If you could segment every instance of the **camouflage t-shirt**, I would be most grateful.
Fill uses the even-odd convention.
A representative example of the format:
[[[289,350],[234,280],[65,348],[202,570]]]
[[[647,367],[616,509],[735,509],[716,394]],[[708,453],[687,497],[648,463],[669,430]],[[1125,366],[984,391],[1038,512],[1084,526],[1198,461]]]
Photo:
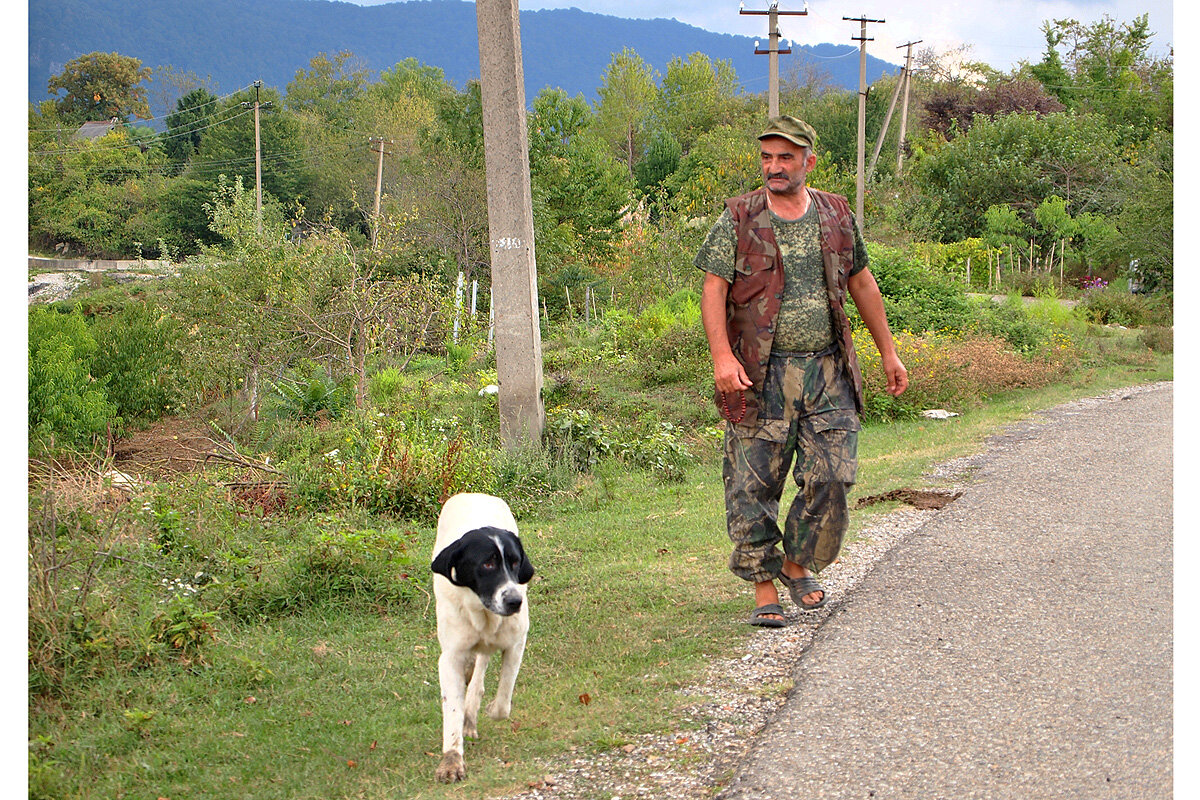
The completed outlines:
[[[786,220],[771,212],[772,228],[781,251],[785,281],[784,294],[779,313],[772,351],[813,352],[826,349],[836,342],[829,305],[820,241],[819,218],[814,204],[810,203],[807,212],[798,220]],[[733,282],[736,251],[736,229],[730,210],[726,208],[710,231],[695,260],[696,266]],[[854,226],[855,248],[853,275],[867,266],[867,255],[856,222]]]

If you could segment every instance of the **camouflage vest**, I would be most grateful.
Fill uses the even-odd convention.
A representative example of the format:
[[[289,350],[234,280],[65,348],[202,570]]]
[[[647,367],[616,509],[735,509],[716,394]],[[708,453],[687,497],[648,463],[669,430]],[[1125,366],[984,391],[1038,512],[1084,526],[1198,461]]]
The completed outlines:
[[[727,294],[727,328],[730,345],[753,384],[753,388],[735,397],[716,391],[716,403],[723,416],[736,423],[752,424],[757,420],[758,406],[756,394],[762,388],[773,341],[775,321],[783,299],[784,281],[781,253],[774,236],[764,188],[725,201],[733,217],[737,238],[734,279]],[[851,213],[845,197],[808,188],[818,212],[827,291],[839,351],[847,377],[854,389],[858,413],[863,409],[863,388],[848,317],[845,311],[849,275],[854,265],[854,234]]]

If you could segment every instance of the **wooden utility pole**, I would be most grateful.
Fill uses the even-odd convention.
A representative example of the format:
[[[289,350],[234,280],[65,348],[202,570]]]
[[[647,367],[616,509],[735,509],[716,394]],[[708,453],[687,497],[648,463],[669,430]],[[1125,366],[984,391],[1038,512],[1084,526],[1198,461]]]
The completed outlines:
[[[887,133],[900,91],[904,88],[907,105],[908,71],[910,67],[911,57],[911,47],[924,40],[917,40],[898,47],[908,47],[910,56],[905,65],[901,70],[900,79],[897,83],[874,150],[872,158],[867,171],[866,182],[870,183]],[[897,148],[902,148],[904,143],[904,132],[902,128]]]
[[[906,142],[906,132],[911,72],[912,50],[913,45],[918,43],[922,40],[901,45],[901,47],[907,47],[907,52],[904,70],[904,96],[901,115],[896,176],[901,175],[904,157],[904,149]]]
[[[539,444],[546,420],[541,395],[543,382],[540,328],[537,313],[537,285],[525,97],[517,0],[477,0],[476,7],[480,61],[483,128],[499,395],[500,433],[505,446],[511,449],[530,443]]]
[[[905,75],[902,69],[891,99],[888,110],[877,139],[873,154],[867,168],[866,179],[867,184],[871,181],[885,139],[901,88],[905,80]]]
[[[769,80],[768,95],[769,117],[773,118],[780,115],[779,102],[779,75],[778,56],[792,53],[791,48],[779,49],[779,43],[780,33],[778,29],[778,15],[795,15],[799,16],[808,15],[807,7],[801,11],[779,11],[778,6],[778,0],[769,0],[769,10],[762,11],[746,10],[743,2],[738,14],[745,15],[767,15],[769,19],[769,43],[767,49],[760,49],[756,41],[755,54],[764,54],[769,55]]]
[[[865,174],[865,125],[867,90],[866,79],[866,42],[874,39],[866,36],[867,23],[885,23],[884,19],[869,19],[864,16],[859,18],[842,17],[844,21],[856,21],[860,23],[860,36],[851,39],[860,42],[859,114],[858,119],[856,171],[856,211],[857,221],[860,227],[865,227],[864,214]]]
[[[260,108],[264,109],[271,106],[270,102],[260,104],[260,91],[263,84],[261,80],[257,80],[252,83],[255,90],[256,99],[252,104],[245,102],[241,103],[242,108],[253,106],[254,112],[255,144],[256,207],[256,228],[258,233],[262,234],[262,190],[261,167],[262,156],[261,151],[260,124]]]
[[[391,154],[386,152],[386,145],[394,144],[394,140],[387,140],[377,137],[371,137],[369,141],[373,151],[378,152],[378,160],[377,177],[373,213],[373,221],[371,243],[373,248],[377,246],[380,217],[383,165],[384,154]],[[374,145],[378,145],[379,150],[375,151]]]

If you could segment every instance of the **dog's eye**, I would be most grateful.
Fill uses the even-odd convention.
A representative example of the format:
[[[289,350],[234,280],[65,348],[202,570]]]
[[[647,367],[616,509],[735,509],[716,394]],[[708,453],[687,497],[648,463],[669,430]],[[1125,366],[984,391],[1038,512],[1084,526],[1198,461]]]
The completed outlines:
[[[490,559],[482,563],[482,568],[489,571],[494,570],[498,567],[495,559]]]

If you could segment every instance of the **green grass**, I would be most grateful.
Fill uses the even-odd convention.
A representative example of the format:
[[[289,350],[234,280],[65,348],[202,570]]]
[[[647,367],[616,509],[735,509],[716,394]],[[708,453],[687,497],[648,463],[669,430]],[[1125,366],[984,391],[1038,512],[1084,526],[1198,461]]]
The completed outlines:
[[[101,669],[68,684],[62,696],[30,698],[30,797],[77,798],[477,798],[520,789],[545,773],[538,759],[615,748],[642,734],[683,728],[679,688],[694,682],[710,659],[736,652],[752,631],[742,623],[752,600],[749,587],[729,574],[718,453],[711,441],[683,483],[665,485],[606,462],[572,496],[521,518],[522,537],[539,573],[530,587],[532,630],[509,721],[480,720],[481,739],[466,744],[467,781],[448,788],[433,782],[441,742],[435,625],[426,563],[433,530],[415,530],[413,564],[423,590],[376,604],[370,597],[303,606],[291,614],[220,618],[198,661],[159,660],[140,667]],[[937,463],[982,450],[986,437],[1042,408],[1123,386],[1171,378],[1171,359],[1160,356],[1153,362],[1085,371],[1069,381],[1046,389],[1005,393],[955,418],[867,426],[861,436],[859,481],[850,499],[926,483],[923,473]],[[297,533],[284,523],[232,524],[243,541],[231,542],[214,512],[206,512],[192,540],[199,546],[243,552],[247,546],[275,552]],[[112,563],[112,592],[145,577],[133,564]],[[875,506],[852,516],[852,536],[885,507]],[[394,521],[357,518],[349,526],[385,528]],[[490,669],[487,698],[493,693],[499,664]],[[146,545],[116,540],[132,554]]]

